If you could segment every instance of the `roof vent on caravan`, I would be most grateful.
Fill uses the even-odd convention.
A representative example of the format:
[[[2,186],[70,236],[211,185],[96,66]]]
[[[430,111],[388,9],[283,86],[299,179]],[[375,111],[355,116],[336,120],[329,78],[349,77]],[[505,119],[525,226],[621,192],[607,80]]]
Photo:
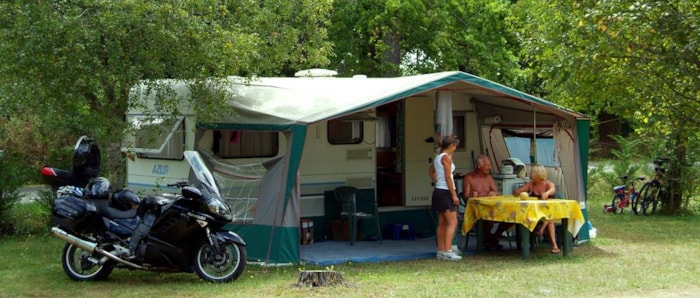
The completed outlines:
[[[333,77],[337,75],[337,71],[325,69],[315,68],[311,69],[297,71],[295,74],[295,77]]]

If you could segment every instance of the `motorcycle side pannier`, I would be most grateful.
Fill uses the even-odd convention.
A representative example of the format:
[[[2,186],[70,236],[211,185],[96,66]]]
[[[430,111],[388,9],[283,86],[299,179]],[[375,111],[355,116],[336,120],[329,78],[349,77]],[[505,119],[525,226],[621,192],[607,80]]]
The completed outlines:
[[[96,207],[90,202],[74,196],[61,196],[56,199],[54,203],[54,208],[52,214],[52,223],[61,227],[69,229],[78,232],[84,231],[91,226],[97,213]]]

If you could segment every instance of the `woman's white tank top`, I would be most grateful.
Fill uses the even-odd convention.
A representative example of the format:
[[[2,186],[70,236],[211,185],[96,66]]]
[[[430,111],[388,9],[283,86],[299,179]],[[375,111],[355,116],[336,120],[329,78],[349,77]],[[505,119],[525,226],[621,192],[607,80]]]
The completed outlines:
[[[445,175],[445,170],[441,162],[441,160],[446,153],[441,153],[436,156],[433,162],[436,173],[436,183],[435,188],[449,190],[447,185],[447,181]],[[455,169],[454,161],[451,166],[452,174],[453,176]],[[454,186],[454,178],[452,181],[453,189],[457,189]]]

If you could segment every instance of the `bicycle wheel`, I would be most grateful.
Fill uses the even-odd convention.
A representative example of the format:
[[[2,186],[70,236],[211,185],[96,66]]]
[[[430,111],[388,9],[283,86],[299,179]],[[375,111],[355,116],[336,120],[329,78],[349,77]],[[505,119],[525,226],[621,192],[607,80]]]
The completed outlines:
[[[648,204],[647,208],[644,208],[644,214],[646,215],[650,215],[654,214],[657,209],[657,206],[662,202],[664,195],[665,197],[665,193],[663,190],[659,190],[656,197],[655,197],[653,201],[646,203]]]
[[[632,201],[631,208],[633,214],[637,215],[642,214],[642,203],[644,200],[644,195],[648,188],[649,188],[651,184],[650,182],[644,184],[641,189],[633,199]]]
[[[623,212],[623,209],[620,204],[622,200],[622,196],[618,195],[615,195],[612,200],[611,206],[612,208],[612,212],[615,214],[619,214]]]
[[[641,210],[644,215],[649,215],[653,213],[656,205],[660,189],[658,183],[653,183],[644,191],[646,192],[639,195],[642,197]]]

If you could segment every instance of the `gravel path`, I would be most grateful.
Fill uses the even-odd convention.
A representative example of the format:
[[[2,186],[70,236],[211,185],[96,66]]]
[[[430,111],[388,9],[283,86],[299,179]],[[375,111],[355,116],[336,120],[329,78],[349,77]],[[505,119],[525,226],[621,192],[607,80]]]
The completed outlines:
[[[25,203],[33,201],[39,198],[40,196],[40,192],[44,190],[46,190],[50,191],[51,189],[47,186],[39,185],[35,185],[37,186],[28,186],[24,187],[19,190],[20,196],[21,198],[19,202],[21,203]]]

